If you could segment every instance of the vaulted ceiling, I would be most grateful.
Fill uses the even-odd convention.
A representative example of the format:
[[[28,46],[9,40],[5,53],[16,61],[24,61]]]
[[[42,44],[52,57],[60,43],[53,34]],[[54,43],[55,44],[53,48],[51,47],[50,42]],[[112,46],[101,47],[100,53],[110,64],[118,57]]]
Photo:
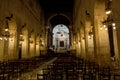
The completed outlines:
[[[65,12],[72,12],[73,10],[73,8],[74,0],[39,0],[42,7],[44,11],[49,13],[50,12],[54,12],[58,13]]]
[[[55,14],[59,14],[55,16],[49,21],[51,25],[54,26],[58,24],[70,25],[70,20],[68,20],[68,18],[65,17],[65,16],[62,15],[59,15],[60,14],[62,13],[62,14],[64,13],[66,16],[69,17],[69,19],[71,19],[73,14],[72,14],[73,13],[74,0],[39,0],[40,4],[44,12],[45,20],[47,21],[50,16],[51,13],[54,14],[55,13]],[[67,13],[66,15],[65,13]],[[69,12],[69,15],[68,15]]]
[[[55,25],[59,24],[63,24],[67,26],[70,25],[70,21],[65,17],[61,15],[57,15],[53,17],[50,21],[51,25],[55,26]]]

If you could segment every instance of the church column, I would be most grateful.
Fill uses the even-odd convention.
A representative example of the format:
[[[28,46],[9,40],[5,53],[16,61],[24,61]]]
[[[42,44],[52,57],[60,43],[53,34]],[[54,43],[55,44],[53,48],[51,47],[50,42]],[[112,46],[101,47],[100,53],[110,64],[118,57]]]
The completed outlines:
[[[81,54],[83,59],[87,58],[84,56],[86,56],[85,51],[85,41],[84,28],[82,24],[80,33],[81,35]]]
[[[99,65],[104,66],[111,65],[110,48],[109,35],[108,31],[108,27],[103,24],[105,23],[103,23],[105,19],[103,18],[106,17],[107,17],[105,13],[105,8],[106,10],[105,3],[105,2],[96,1],[95,6],[94,19],[93,17],[94,21],[93,19],[94,23],[94,36],[95,34],[94,39],[94,43],[95,57],[96,60]],[[102,28],[103,26],[103,30]]]
[[[112,18],[113,18],[115,22],[115,27],[117,28],[113,30],[113,36],[114,40],[113,38],[114,42],[115,56],[115,61],[119,62],[120,60],[120,53],[119,55],[120,51],[120,41],[119,43],[120,39],[120,35],[119,37],[120,33],[120,25],[119,27],[120,23],[119,21],[120,19],[120,15],[119,17],[120,12],[119,5],[120,1],[118,0],[111,0],[112,2],[112,6],[111,4],[112,8],[111,6],[112,14]]]
[[[84,28],[85,32],[84,30],[85,34],[85,48],[86,54],[85,52],[86,56],[86,60],[89,60],[90,56],[89,57],[88,45],[88,34],[89,30],[88,32],[89,28],[89,24],[87,20],[85,23],[85,30]]]

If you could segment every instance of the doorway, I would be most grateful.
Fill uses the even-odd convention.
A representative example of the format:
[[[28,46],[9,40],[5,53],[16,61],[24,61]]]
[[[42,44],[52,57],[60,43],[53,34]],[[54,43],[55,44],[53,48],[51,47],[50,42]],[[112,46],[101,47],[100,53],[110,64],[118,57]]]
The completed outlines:
[[[63,53],[68,50],[69,50],[69,30],[67,26],[62,24],[60,24],[56,25],[53,29],[52,34],[53,32],[53,40],[52,45],[54,46],[54,50],[57,52],[62,53],[63,51]]]

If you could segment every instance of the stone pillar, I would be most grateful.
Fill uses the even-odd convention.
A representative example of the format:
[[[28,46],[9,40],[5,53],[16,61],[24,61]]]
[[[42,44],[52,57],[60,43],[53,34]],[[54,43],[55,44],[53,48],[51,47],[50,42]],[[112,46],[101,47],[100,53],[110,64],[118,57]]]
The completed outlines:
[[[100,50],[99,49],[99,40],[98,29],[97,25],[98,27],[97,19],[95,15],[94,22],[94,26],[93,30],[94,34],[94,50],[95,60],[98,64],[99,63],[98,56]]]
[[[107,66],[111,65],[111,62],[110,49],[109,35],[108,32],[108,26],[106,27],[104,26],[102,31],[101,28],[103,25],[102,21],[104,21],[104,17],[107,17],[105,13],[105,2],[98,1],[97,0],[95,4],[94,17],[94,33],[95,37],[94,35],[94,40],[95,46],[94,44],[95,48],[94,46],[95,50],[94,48],[95,52],[95,56],[96,60],[94,61],[97,61],[99,65],[103,66]]]
[[[120,13],[119,4],[120,6],[119,2],[120,4],[120,0],[112,0],[112,9],[113,17],[115,21],[116,25],[116,31],[114,31],[114,34],[116,34],[116,39],[114,41],[115,45],[116,43],[115,48],[115,56],[118,62],[119,60],[120,62],[120,35],[119,37],[120,33],[120,24],[119,19],[120,21],[120,15],[119,17]]]
[[[86,54],[84,53],[86,52],[85,49],[85,37],[84,32],[84,28],[83,25],[80,32],[81,36],[81,54],[83,59],[85,59]]]
[[[90,56],[89,57],[88,46],[88,38],[89,26],[90,26],[88,21],[86,21],[85,24],[85,30],[84,28],[85,32],[84,30],[85,36],[85,48],[86,54],[85,52],[86,56],[86,60],[89,60]]]

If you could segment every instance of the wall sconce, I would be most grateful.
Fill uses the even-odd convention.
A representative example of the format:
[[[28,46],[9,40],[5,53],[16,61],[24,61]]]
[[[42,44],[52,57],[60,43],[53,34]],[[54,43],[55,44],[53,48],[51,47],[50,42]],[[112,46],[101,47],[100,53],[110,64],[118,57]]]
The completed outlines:
[[[42,40],[41,45],[44,46],[44,42]]]
[[[73,44],[75,45],[76,43],[74,40]]]
[[[91,27],[88,33],[88,38],[90,39],[94,36],[93,33],[93,26],[91,24]]]
[[[5,29],[5,32],[8,32],[9,30],[7,26]]]
[[[116,27],[115,25],[117,24],[115,24],[113,19],[109,16],[108,17],[108,18],[102,22],[103,26],[100,27],[100,30],[105,29],[106,31],[109,26],[110,26],[111,28],[112,26],[115,31]]]
[[[79,40],[78,43],[79,44],[82,42]]]
[[[107,15],[111,14],[112,10],[111,12],[111,9],[106,9],[105,12]]]
[[[44,43],[41,39],[40,42],[40,46],[44,46]]]
[[[8,21],[6,21],[6,25],[4,31],[4,35],[3,33],[4,40],[8,40],[8,39],[10,36],[9,30]]]
[[[10,34],[8,30],[6,28],[3,35],[1,32],[0,39],[1,40],[6,40],[11,39],[12,35],[10,38]]]
[[[8,40],[13,41],[13,34],[10,34],[9,30],[9,26],[8,21],[12,19],[11,18],[13,17],[12,13],[10,17],[4,17],[7,19],[5,24],[7,25],[5,27],[3,33],[1,33],[0,41],[1,40]]]
[[[111,57],[111,60],[114,61],[115,61],[115,57]]]
[[[0,40],[3,40],[3,36],[1,32],[0,35]]]
[[[9,26],[8,21],[9,21],[13,18],[13,14],[12,13],[9,17],[5,17],[6,21],[5,25],[6,23],[6,25],[4,29],[3,33],[1,33],[0,38],[0,40],[8,40],[13,41],[13,34],[10,34],[9,30]]]
[[[12,41],[13,41],[13,34],[14,33],[10,34],[9,40]]]
[[[107,0],[106,3],[106,7],[105,12],[107,15],[111,14],[112,10],[111,11],[111,6],[112,0]]]
[[[10,34],[7,28],[6,28],[3,35],[4,39],[4,40],[8,40],[10,38]]]
[[[111,8],[111,6],[112,0],[107,0],[106,4],[106,8],[105,11],[108,16],[107,15],[107,19],[106,19],[101,23],[104,25],[100,27],[100,31],[101,30],[104,28],[106,30],[108,30],[108,27],[113,27],[114,31],[116,28],[114,21],[111,17],[113,15],[110,15],[112,11]]]
[[[23,38],[23,34],[21,33],[19,37],[19,41],[21,42],[18,43],[22,44],[24,40]]]
[[[11,34],[8,32],[6,33],[0,37],[0,40],[8,40],[13,41],[13,34]]]
[[[90,31],[88,37],[90,40],[93,36],[93,32],[91,31]]]
[[[2,36],[0,39],[2,40],[4,40],[2,39],[7,40],[10,39],[8,40],[13,41],[13,32],[11,35],[9,31],[9,26],[8,21],[9,21],[13,18],[13,14],[10,14],[10,16],[5,17],[6,21],[6,24],[3,35]],[[3,39],[2,38],[3,36]]]
[[[2,36],[1,38],[0,36],[0,40],[3,40]]]
[[[115,31],[116,27],[116,24],[114,23],[112,23],[113,28]]]

